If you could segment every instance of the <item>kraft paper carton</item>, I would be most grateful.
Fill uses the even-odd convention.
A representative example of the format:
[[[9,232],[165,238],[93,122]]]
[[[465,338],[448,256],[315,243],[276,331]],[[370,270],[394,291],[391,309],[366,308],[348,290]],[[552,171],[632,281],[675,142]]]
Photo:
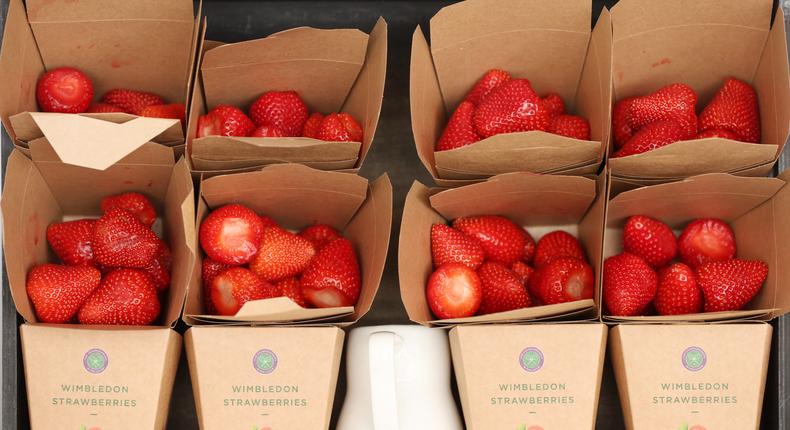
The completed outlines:
[[[779,7],[772,25],[771,18],[773,2],[769,0],[746,1],[724,0],[647,2],[635,0],[622,0],[611,9],[612,39],[612,73],[615,101],[626,97],[644,95],[671,83],[682,82],[692,87],[699,96],[698,111],[705,107],[726,77],[734,77],[751,83],[757,91],[762,125],[762,140],[760,145],[716,138],[678,142],[646,153],[620,158],[610,158],[608,162],[614,176],[649,182],[675,180],[699,174],[723,172],[747,176],[763,176],[769,173],[782,150],[790,132],[790,84],[783,8]]]
[[[743,310],[728,312],[716,312],[671,316],[618,317],[607,315],[606,309],[602,307],[604,320],[611,321],[651,322],[714,321],[740,319],[754,319],[769,320],[790,311],[790,267],[786,258],[790,236],[790,229],[785,216],[790,210],[790,188],[786,182],[790,177],[790,171],[785,171],[776,178],[760,178],[740,177],[728,174],[711,174],[696,176],[683,181],[634,189],[616,194],[614,189],[627,189],[633,184],[622,184],[616,179],[612,179],[613,197],[608,203],[603,255],[604,259],[622,252],[622,228],[629,217],[635,215],[646,215],[667,223],[677,236],[688,223],[698,218],[719,218],[729,223],[735,234],[738,258],[761,260],[769,266],[768,276],[761,290]]]
[[[204,307],[204,298],[201,275],[203,252],[199,251],[187,295],[184,319],[190,325],[213,323],[222,324],[253,324],[332,323],[344,325],[357,321],[370,309],[381,279],[388,250],[392,213],[392,188],[387,174],[370,183],[365,178],[344,173],[322,171],[296,164],[275,164],[253,172],[216,176],[202,181],[200,185],[195,232],[211,210],[232,203],[243,204],[260,214],[269,216],[285,228],[296,231],[315,223],[330,224],[351,241],[357,254],[360,267],[362,284],[360,296],[355,307],[317,308],[302,308],[286,297],[253,301],[244,304],[235,316],[206,315]]]
[[[345,332],[336,327],[291,328],[239,327],[192,327],[185,333],[185,342],[196,407],[201,430],[224,429],[328,429],[331,416]]]
[[[598,312],[600,275],[602,260],[603,226],[606,196],[606,180],[603,175],[593,179],[574,176],[542,175],[523,173],[510,173],[493,177],[484,182],[452,189],[428,188],[415,180],[406,198],[399,241],[398,267],[401,296],[410,319],[422,325],[447,325],[502,322],[513,322],[561,318],[581,320],[595,319]],[[434,223],[448,224],[458,217],[475,215],[501,215],[526,228],[537,242],[544,234],[558,229],[567,231],[580,240],[595,274],[596,293],[594,299],[552,305],[538,306],[505,312],[463,318],[436,320],[427,303],[425,292],[427,281],[434,269],[431,256],[430,231]]]
[[[194,172],[211,175],[252,170],[274,163],[298,163],[322,170],[344,170],[357,173],[374,139],[382,103],[386,70],[387,44],[387,23],[380,17],[370,34],[354,29],[335,29],[329,30],[301,27],[280,32],[261,39],[229,44],[210,41],[204,42],[202,59],[198,60],[200,68],[195,84],[187,134],[191,166]],[[326,142],[315,139],[297,137],[285,138],[257,138],[213,136],[196,138],[198,118],[221,103],[236,106],[246,111],[260,94],[275,90],[295,90],[305,102],[311,112],[331,113],[341,111],[349,113],[360,123],[364,132],[363,142]]]
[[[761,323],[747,324],[679,325],[617,325],[610,332],[609,351],[616,378],[627,430],[654,430],[759,429],[771,343],[772,326]]]
[[[590,30],[592,3],[584,0],[557,2],[541,0],[468,0],[441,9],[430,21],[430,47],[421,28],[415,30],[412,43],[410,86],[412,127],[418,155],[439,186],[450,187],[478,181],[497,174],[522,171],[572,175],[595,174],[606,154],[610,132],[611,83],[611,25],[608,11],[603,9],[594,30]],[[592,141],[583,141],[538,131],[493,136],[468,146],[448,151],[434,152],[434,148],[451,114],[479,78],[492,68],[507,70],[515,78],[528,78],[539,95],[557,91],[566,103],[569,112],[583,116],[590,122]]]
[[[460,326],[452,329],[449,334],[454,366],[467,428],[471,430],[500,429],[594,429],[595,425],[608,328],[601,324],[557,324],[553,325],[518,325]]]

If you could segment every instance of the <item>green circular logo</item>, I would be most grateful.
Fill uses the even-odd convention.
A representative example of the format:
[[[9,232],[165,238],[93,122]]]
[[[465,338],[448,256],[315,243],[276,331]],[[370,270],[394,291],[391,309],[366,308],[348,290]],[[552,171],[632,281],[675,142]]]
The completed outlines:
[[[693,346],[684,350],[682,357],[682,363],[685,368],[690,371],[695,372],[702,370],[705,366],[707,362],[707,358],[706,354],[702,348]]]
[[[94,347],[86,352],[83,358],[84,369],[90,373],[97,374],[102,373],[108,366],[109,362],[108,355],[102,350]]]
[[[268,349],[261,349],[254,355],[253,360],[253,366],[258,373],[265,374],[269,374],[275,371],[278,364],[278,360],[276,354],[272,351]]]
[[[535,372],[539,370],[543,367],[544,363],[544,356],[540,349],[533,347],[529,347],[524,349],[521,353],[519,357],[519,361],[521,366],[525,371],[530,372]]]

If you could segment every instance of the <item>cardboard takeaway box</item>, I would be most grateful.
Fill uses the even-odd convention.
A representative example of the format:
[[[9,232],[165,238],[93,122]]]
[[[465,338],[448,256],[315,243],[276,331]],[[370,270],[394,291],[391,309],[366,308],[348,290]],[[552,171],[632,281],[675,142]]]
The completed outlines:
[[[596,420],[608,329],[602,324],[539,324],[525,325],[460,326],[452,329],[449,334],[454,366],[467,428],[471,430],[494,429],[594,429]]]
[[[671,83],[682,82],[692,87],[699,96],[697,108],[703,109],[726,78],[735,77],[752,84],[757,91],[762,125],[762,140],[760,145],[716,138],[677,142],[649,152],[620,158],[610,158],[608,162],[614,176],[639,180],[643,183],[665,182],[700,174],[724,172],[747,176],[763,176],[769,172],[781,153],[790,132],[790,84],[783,8],[779,7],[771,26],[772,1],[704,0],[692,2],[677,0],[654,2],[622,0],[611,9],[613,38],[612,69],[614,101],[631,96],[645,95]]]
[[[611,329],[609,347],[627,430],[654,430],[759,429],[771,343],[772,326],[764,323],[742,324],[674,325],[619,325]]]
[[[204,43],[202,59],[198,60],[200,69],[195,83],[188,127],[188,151],[193,172],[216,174],[255,170],[265,165],[277,163],[298,163],[322,170],[345,170],[356,173],[369,150],[374,138],[382,103],[386,70],[387,44],[387,24],[381,17],[369,35],[357,29],[337,29],[327,30],[301,27],[280,32],[261,39],[229,44],[208,41]],[[361,124],[364,131],[363,142],[328,142],[307,138],[256,138],[215,136],[196,138],[198,117],[219,104],[230,104],[246,111],[260,94],[274,90],[295,90],[305,102],[311,112],[330,113],[340,111],[349,113]]]
[[[183,151],[184,133],[180,121],[144,118],[122,113],[86,114],[75,115],[37,112],[36,85],[38,78],[47,70],[64,66],[72,66],[84,71],[94,83],[95,101],[112,88],[126,88],[159,94],[170,103],[180,103],[188,106],[198,32],[199,6],[196,12],[191,0],[177,0],[164,3],[156,0],[125,1],[121,0],[93,0],[76,2],[68,0],[10,0],[0,56],[0,112],[3,124],[19,150],[29,155],[29,142],[47,135],[58,153],[68,163],[65,150],[73,147],[85,153],[99,151],[118,135],[128,133],[124,126],[131,122],[158,122],[162,127],[153,135],[136,141],[137,148],[150,140],[172,147],[179,153]],[[71,131],[51,128],[52,117],[65,123]],[[109,164],[95,168],[107,168]]]
[[[9,158],[3,191],[2,210],[4,221],[3,245],[10,289],[17,310],[25,320],[20,331],[31,428],[124,428],[128,427],[161,429],[165,427],[172,385],[180,355],[181,338],[172,328],[179,318],[195,258],[194,209],[193,185],[185,159],[175,163],[171,148],[152,143],[144,145],[104,171],[63,163],[45,139],[30,142],[31,160],[16,149]],[[152,200],[160,216],[153,228],[169,245],[173,254],[172,282],[163,301],[158,326],[139,327],[121,326],[54,325],[37,323],[35,314],[26,292],[26,274],[34,265],[56,261],[46,241],[46,229],[50,223],[81,217],[99,217],[99,201],[105,196],[132,191],[141,192]]]
[[[605,307],[601,307],[604,320],[616,322],[628,321],[639,322],[713,321],[751,319],[769,320],[790,311],[790,262],[787,257],[790,248],[790,227],[785,216],[790,212],[790,171],[785,171],[776,178],[763,178],[741,177],[721,173],[696,176],[683,181],[643,187],[619,193],[613,192],[607,208],[603,255],[604,259],[622,252],[622,227],[631,215],[646,215],[665,222],[678,235],[689,221],[699,218],[720,218],[729,223],[735,233],[738,258],[761,260],[769,266],[768,277],[762,289],[742,311],[717,312],[672,316],[615,317],[606,315]],[[625,186],[612,178],[612,189]]]
[[[599,312],[601,259],[606,196],[606,179],[603,175],[593,179],[577,176],[539,175],[524,173],[511,173],[495,176],[483,182],[452,189],[428,188],[415,180],[406,198],[400,234],[398,262],[401,296],[410,319],[418,324],[444,326],[460,324],[515,322],[551,319],[565,319],[588,320],[596,319]],[[551,305],[538,306],[505,312],[454,319],[438,320],[433,316],[426,299],[425,290],[427,281],[433,270],[430,241],[430,231],[434,223],[446,224],[459,217],[475,215],[501,215],[525,227],[536,241],[545,234],[558,229],[567,231],[580,240],[595,274],[596,291],[594,299]]]
[[[430,21],[430,47],[420,27],[414,31],[411,56],[410,87],[412,127],[419,157],[438,185],[450,187],[484,179],[497,174],[521,171],[572,175],[596,173],[606,154],[610,134],[611,78],[611,31],[608,11],[604,8],[594,30],[590,31],[592,3],[586,0],[558,2],[542,0],[469,0],[442,8]],[[558,92],[566,103],[569,112],[583,116],[590,122],[592,141],[583,141],[538,131],[497,135],[458,149],[434,153],[434,148],[450,115],[479,78],[492,68],[504,69],[516,78],[528,78],[538,94]]]

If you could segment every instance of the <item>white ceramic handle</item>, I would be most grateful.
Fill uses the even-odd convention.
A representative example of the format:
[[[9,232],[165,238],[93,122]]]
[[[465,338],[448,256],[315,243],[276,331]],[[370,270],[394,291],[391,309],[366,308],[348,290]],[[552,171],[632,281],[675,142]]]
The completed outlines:
[[[395,360],[395,346],[397,334],[387,331],[372,333],[369,338],[369,360],[371,401],[374,426],[374,430],[399,430],[398,417]]]

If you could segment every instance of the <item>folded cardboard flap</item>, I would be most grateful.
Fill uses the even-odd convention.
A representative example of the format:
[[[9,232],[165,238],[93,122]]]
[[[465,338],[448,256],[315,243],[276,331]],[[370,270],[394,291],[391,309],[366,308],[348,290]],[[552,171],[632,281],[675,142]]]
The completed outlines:
[[[440,176],[436,170],[434,146],[440,137],[448,118],[433,61],[428,43],[420,27],[418,25],[413,34],[410,64],[410,107],[412,128],[418,155],[421,161],[435,179]]]
[[[763,144],[777,145],[777,158],[790,134],[790,80],[788,76],[790,69],[788,65],[787,46],[784,9],[779,6],[758,66],[753,79],[754,86],[758,95],[759,108],[761,113],[761,131]]]

